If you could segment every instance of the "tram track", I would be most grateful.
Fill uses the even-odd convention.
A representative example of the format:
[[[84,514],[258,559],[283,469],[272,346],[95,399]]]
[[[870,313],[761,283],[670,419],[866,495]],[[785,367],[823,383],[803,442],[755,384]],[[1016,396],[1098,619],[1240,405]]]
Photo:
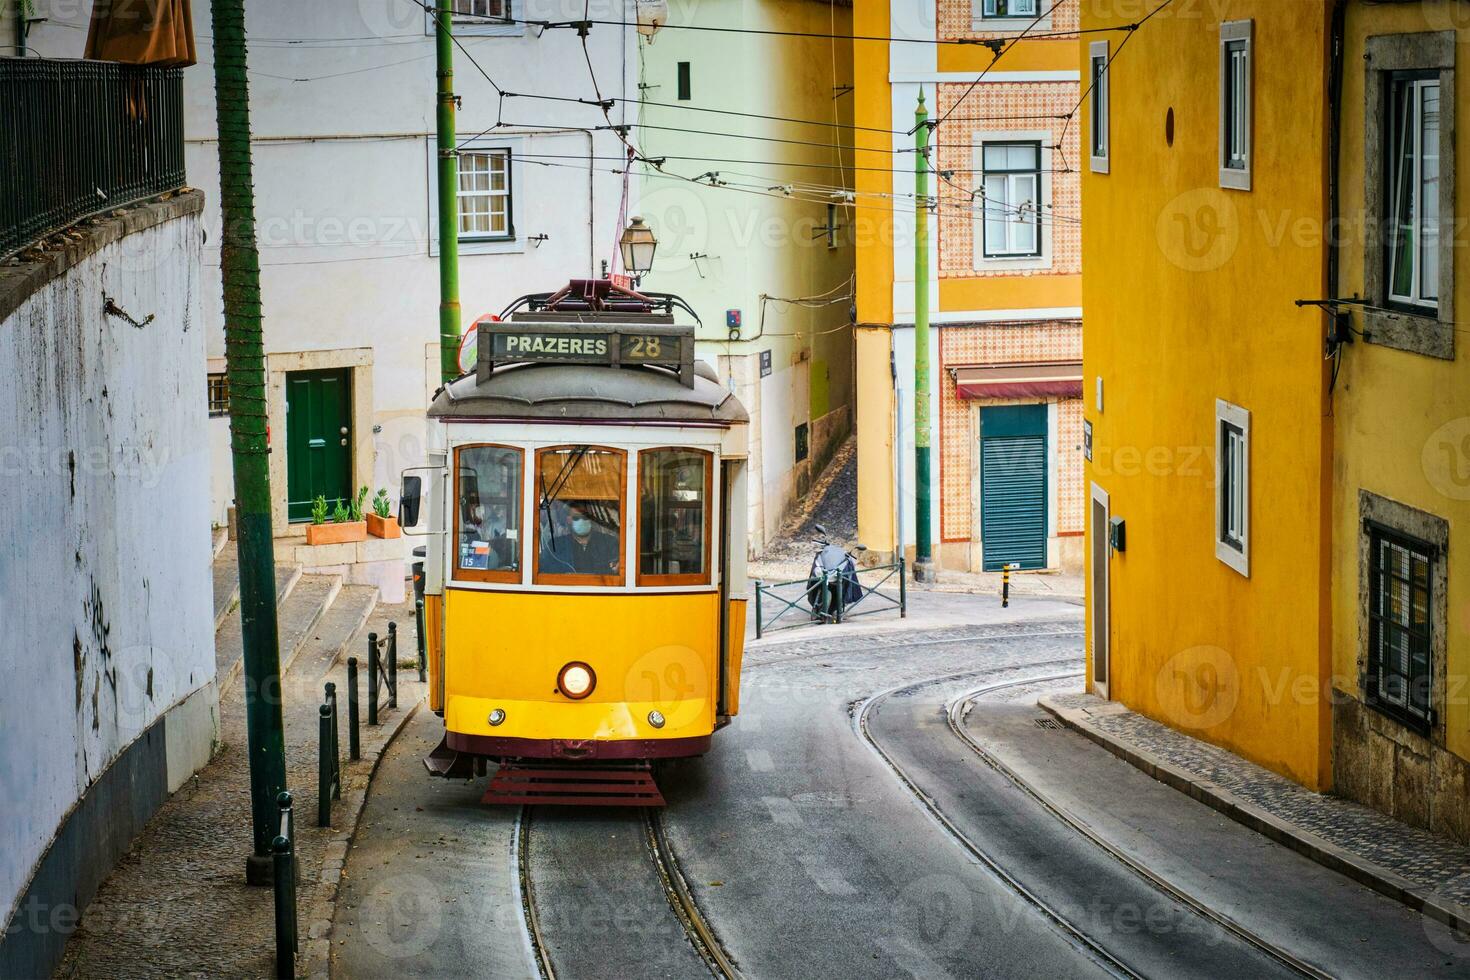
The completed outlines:
[[[894,774],[918,803],[937,821],[947,834],[1008,888],[1053,924],[1077,950],[1117,976],[1140,980],[1144,977],[1069,919],[1066,915],[1015,877],[992,855],[965,833],[874,738],[868,725],[872,710],[899,692],[938,682],[958,681],[985,671],[972,670],[896,685],[856,703],[853,713],[853,725],[858,736]],[[1024,665],[1031,668],[1043,668],[1069,665],[1070,670],[1045,674],[1035,674],[987,685],[979,690],[988,693],[1008,688],[1068,679],[1083,675],[1075,669],[1076,658]]]
[[[975,702],[987,694],[1010,687],[1023,686],[1021,681],[999,685],[985,685],[966,692],[951,700],[945,707],[946,721],[951,732],[985,764],[999,773],[1053,817],[1089,841],[1115,861],[1135,874],[1148,885],[1161,891],[1199,915],[1214,922],[1223,929],[1298,973],[1319,980],[1329,980],[1331,975],[1266,941],[1231,918],[1197,899],[1123,852],[1065,809],[1027,783],[1005,763],[979,743],[964,726],[964,715]]]
[[[714,977],[724,980],[740,980],[741,974],[733,959],[723,947],[709,922],[697,904],[668,837],[663,815],[653,808],[639,808],[640,843],[647,859],[645,863],[656,879],[659,891],[680,928],[682,936]],[[532,959],[542,980],[558,980],[559,975],[537,904],[535,883],[531,870],[531,845],[532,807],[522,806],[517,818],[515,848],[523,923]]]

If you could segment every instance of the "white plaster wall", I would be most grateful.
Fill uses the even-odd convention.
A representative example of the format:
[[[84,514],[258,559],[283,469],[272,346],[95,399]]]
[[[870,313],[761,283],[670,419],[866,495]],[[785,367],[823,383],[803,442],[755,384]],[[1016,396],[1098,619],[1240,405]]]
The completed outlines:
[[[426,16],[412,0],[362,0],[348,4],[253,0],[247,7],[255,196],[267,351],[271,353],[368,347],[372,349],[374,482],[396,496],[400,470],[423,463],[425,392],[438,388],[438,261],[432,250],[430,148],[435,132],[435,51]],[[496,254],[476,254],[462,245],[460,262],[461,328],[528,292],[555,290],[574,277],[596,276],[615,250],[624,180],[617,174],[624,148],[613,133],[589,131],[609,122],[596,106],[523,98],[499,99],[471,56],[506,90],[592,100],[594,85],[575,30],[515,30],[502,36],[480,36],[460,28],[454,58],[458,135],[462,141],[504,122],[488,136],[516,142],[517,242]],[[224,357],[219,260],[218,170],[210,19],[207,3],[194,9],[199,64],[184,71],[187,175],[207,195],[203,325],[210,357]],[[601,96],[637,98],[635,31],[604,24],[593,28],[587,43]],[[48,56],[80,56],[89,6],[68,5],[31,32],[37,49]],[[583,0],[514,0],[515,15],[562,22],[584,16]],[[227,478],[213,480],[210,517],[221,523],[232,498],[227,442],[215,440],[216,466]],[[596,19],[631,20],[632,0],[593,7]],[[614,124],[630,119],[636,107],[620,104],[611,111]],[[629,186],[630,214],[638,193],[636,174]]]
[[[5,920],[68,810],[114,759],[166,711],[212,683],[215,674],[210,590],[209,471],[204,364],[205,335],[200,315],[200,223],[196,217],[174,219],[105,247],[30,297],[0,325],[0,637],[0,797],[10,802],[0,823],[0,903]],[[103,313],[105,296],[136,320],[153,319],[142,327]]]

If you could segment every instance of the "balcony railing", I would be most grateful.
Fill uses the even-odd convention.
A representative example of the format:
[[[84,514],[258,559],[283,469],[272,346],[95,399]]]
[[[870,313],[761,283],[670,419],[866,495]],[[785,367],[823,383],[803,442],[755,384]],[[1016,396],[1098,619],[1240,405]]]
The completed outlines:
[[[85,218],[184,186],[182,69],[145,67],[100,61],[0,58],[0,258]]]

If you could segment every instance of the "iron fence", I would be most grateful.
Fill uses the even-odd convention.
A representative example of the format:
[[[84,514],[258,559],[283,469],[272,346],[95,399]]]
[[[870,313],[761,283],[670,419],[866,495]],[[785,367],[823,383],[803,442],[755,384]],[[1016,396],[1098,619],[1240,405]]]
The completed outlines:
[[[0,199],[0,258],[89,216],[184,186],[182,69],[149,67],[97,61],[2,57],[0,61]]]
[[[397,705],[397,631],[396,622],[390,621],[388,625],[388,635],[380,639],[376,632],[369,633],[367,642],[369,659],[368,668],[368,725],[375,726],[379,724],[380,701],[380,690],[386,690],[387,695],[385,709],[395,709]]]
[[[831,571],[821,576],[775,583],[755,580],[755,632],[758,639],[768,632],[816,623],[838,623],[856,616],[897,608],[900,618],[906,618],[906,583],[904,558],[892,563],[856,569],[856,582],[860,595],[851,602],[846,602],[847,590],[840,585],[841,572]],[[895,579],[897,583],[887,592],[881,590]],[[766,612],[774,606],[775,614],[766,619]]]

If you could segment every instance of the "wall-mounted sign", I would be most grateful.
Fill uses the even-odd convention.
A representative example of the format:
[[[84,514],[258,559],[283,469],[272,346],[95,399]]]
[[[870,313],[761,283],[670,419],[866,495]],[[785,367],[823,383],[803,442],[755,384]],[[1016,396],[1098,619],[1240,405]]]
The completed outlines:
[[[1093,457],[1093,427],[1091,421],[1083,419],[1083,448],[1085,460],[1092,461]]]
[[[496,366],[513,363],[540,362],[593,364],[617,367],[628,365],[654,365],[675,369],[686,386],[693,386],[694,330],[692,326],[587,323],[527,323],[512,321],[479,323],[477,374],[478,383],[485,383]]]
[[[759,357],[759,361],[760,377],[768,377],[772,372],[772,350],[765,350],[760,352]]]

